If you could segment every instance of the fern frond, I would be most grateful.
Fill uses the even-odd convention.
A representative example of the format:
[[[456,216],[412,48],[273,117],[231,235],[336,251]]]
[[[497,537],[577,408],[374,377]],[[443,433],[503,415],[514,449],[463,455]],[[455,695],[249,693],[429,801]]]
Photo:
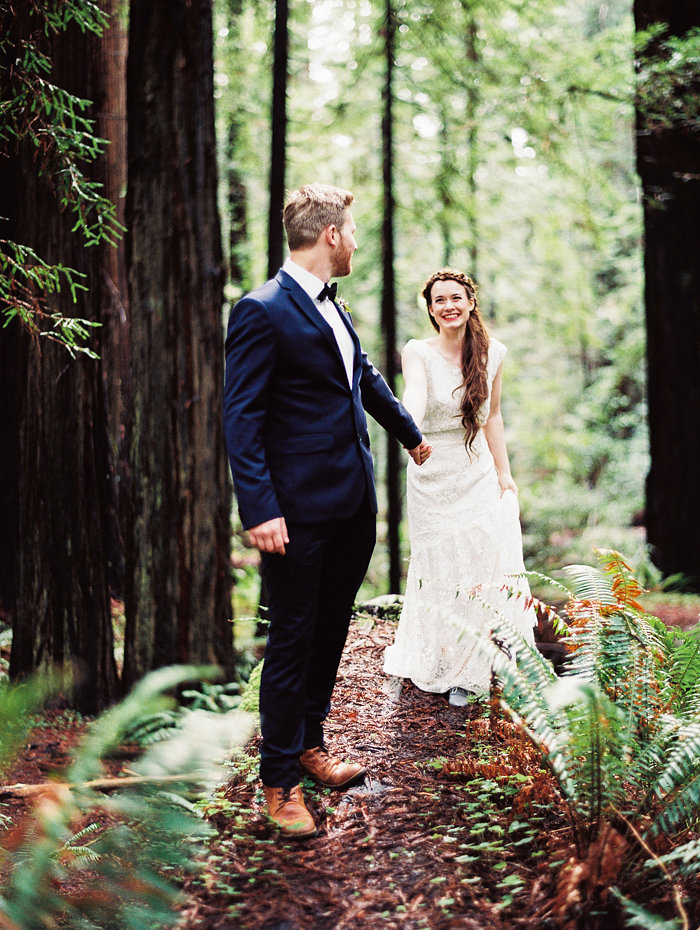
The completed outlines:
[[[174,729],[179,726],[179,714],[177,708],[163,710],[137,719],[124,729],[124,741],[145,747],[158,741],[170,738]]]
[[[569,739],[568,751],[571,761],[571,776],[577,783],[578,812],[590,819],[594,835],[598,830],[604,810],[624,797],[624,775],[626,764],[626,736],[624,715],[614,702],[596,686],[584,681],[570,678],[564,678],[547,694],[552,715],[558,717],[565,714]]]
[[[611,581],[600,570],[590,566],[577,564],[564,566],[563,572],[572,579],[572,595],[574,600],[590,601],[605,605],[615,605],[617,601],[614,594]]]
[[[219,675],[217,667],[187,666],[168,666],[156,670],[140,681],[121,703],[110,709],[99,718],[99,723],[91,726],[80,753],[69,773],[69,780],[74,783],[81,783],[99,776],[102,770],[101,760],[113,747],[121,744],[127,731],[135,719],[141,719],[173,707],[175,702],[170,692],[188,681],[199,681]]]
[[[659,857],[661,862],[665,864],[673,864],[678,872],[682,875],[687,876],[695,876],[700,869],[700,839],[695,839],[674,849],[669,853]],[[656,865],[655,860],[646,860],[645,865],[651,866]]]
[[[686,716],[694,716],[700,713],[700,627],[687,631],[677,630],[669,631],[665,642],[671,686],[671,694],[669,700],[669,707],[677,705],[677,711],[684,711]]]
[[[547,699],[548,690],[556,685],[557,679],[551,664],[535,649],[526,644],[517,630],[505,620],[497,620],[488,634],[479,632],[478,639],[481,650],[491,662],[493,672],[502,690],[502,706],[521,725],[528,736],[541,751],[559,784],[565,798],[576,805],[579,801],[576,783],[572,776],[572,761],[567,748],[569,741],[567,732],[553,721]]]
[[[84,828],[67,839],[59,853],[59,858],[64,858],[67,856],[71,856],[77,859],[87,860],[91,863],[96,863],[100,861],[102,857],[99,852],[93,849],[91,845],[84,843],[85,839],[102,830],[102,825],[96,822],[91,822]],[[93,837],[93,843],[98,838]]]
[[[514,579],[515,583],[501,585],[498,590],[504,593],[508,599],[514,598],[523,602],[523,611],[534,611],[538,617],[543,618],[551,623],[554,631],[557,635],[564,636],[568,633],[568,624],[553,607],[517,585],[517,579],[529,577],[532,572],[523,572],[508,576]],[[484,600],[482,604],[492,610],[496,609]],[[568,590],[560,586],[568,594]]]
[[[611,578],[612,588],[618,603],[621,605],[642,611],[643,609],[636,599],[646,590],[641,586],[633,574],[633,570],[621,554],[617,550],[601,549],[595,549],[595,553],[602,565],[605,575]]]
[[[539,582],[544,585],[553,587],[569,597],[571,592],[564,584],[555,579],[534,570],[526,570],[523,574],[527,579],[535,582]]]
[[[676,918],[668,919],[652,913],[642,906],[622,894],[614,885],[610,890],[621,905],[626,915],[626,927],[633,928],[637,927],[643,930],[682,930],[683,924],[681,920]]]
[[[83,841],[88,836],[92,835],[102,829],[102,825],[96,822],[92,822],[76,833],[65,842],[65,847],[71,847]]]
[[[663,805],[651,828],[652,832],[668,831],[676,827],[697,822],[700,809],[700,721],[696,721],[678,729],[675,735],[676,744],[667,757],[665,768],[659,775],[656,792]]]
[[[196,804],[183,796],[170,791],[166,791],[160,790],[157,796],[165,802],[177,807],[181,808],[190,814],[196,817],[203,817]]]

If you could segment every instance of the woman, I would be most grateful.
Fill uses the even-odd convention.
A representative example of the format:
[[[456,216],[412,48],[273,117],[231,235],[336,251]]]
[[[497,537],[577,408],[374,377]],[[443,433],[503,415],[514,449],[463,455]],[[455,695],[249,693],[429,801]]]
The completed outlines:
[[[516,486],[510,471],[500,404],[504,344],[489,336],[479,311],[475,282],[457,270],[443,269],[430,276],[422,292],[436,336],[422,341],[410,340],[401,354],[406,391],[402,400],[433,449],[433,456],[419,469],[409,462],[407,478],[408,519],[411,554],[405,599],[394,645],[385,650],[384,670],[388,675],[409,678],[422,690],[449,694],[449,702],[457,707],[466,704],[470,693],[481,695],[489,692],[490,668],[470,633],[494,613],[469,595],[478,585],[481,598],[515,624],[529,643],[533,643],[534,612],[524,609],[524,597],[509,599],[500,587],[506,583],[528,595],[527,581],[506,576],[524,571]]]

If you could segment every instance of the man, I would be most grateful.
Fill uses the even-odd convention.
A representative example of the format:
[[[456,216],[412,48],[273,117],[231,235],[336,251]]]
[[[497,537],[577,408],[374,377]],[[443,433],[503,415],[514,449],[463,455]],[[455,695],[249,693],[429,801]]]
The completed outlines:
[[[327,285],[331,278],[350,275],[355,244],[350,192],[314,183],[291,194],[282,214],[291,255],[274,279],[242,298],[232,311],[227,332],[224,419],[227,445],[241,519],[252,544],[260,550],[268,597],[269,632],[260,690],[262,744],[260,770],[269,816],[284,833],[298,838],[315,834],[315,822],[304,802],[299,783],[300,769],[327,787],[344,788],[366,773],[360,764],[343,762],[327,752],[322,734],[355,599],[375,543],[376,498],[365,410],[402,442],[418,465],[431,454],[417,426],[363,353],[349,317]]]

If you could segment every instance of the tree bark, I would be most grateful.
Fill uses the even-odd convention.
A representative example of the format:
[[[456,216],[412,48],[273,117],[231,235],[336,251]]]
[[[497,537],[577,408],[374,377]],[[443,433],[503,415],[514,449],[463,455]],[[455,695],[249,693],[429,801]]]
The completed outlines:
[[[19,333],[17,324],[5,327],[0,319],[0,434],[3,438],[3,448],[0,457],[0,609],[11,616],[17,598],[17,553],[19,541],[18,526],[19,447],[18,442],[19,420],[18,370],[17,361]],[[15,175],[15,159],[5,157],[0,159],[0,239],[13,240],[12,219],[15,214],[14,193],[17,189],[17,179]]]
[[[477,79],[480,63],[477,43],[478,31],[474,13],[469,4],[461,0],[467,20],[465,31],[465,51],[471,74],[471,79],[468,83],[467,96],[467,141],[468,149],[467,172],[467,195],[465,199],[465,209],[470,239],[469,246],[470,268],[466,271],[478,282],[478,223],[479,219],[477,205],[477,171],[479,164],[478,130],[479,84]]]
[[[698,484],[698,463],[700,456],[700,378],[697,371],[700,361],[700,224],[700,135],[682,122],[656,123],[646,116],[642,99],[637,111],[637,165],[644,193],[644,256],[648,381],[648,406],[651,465],[647,480],[646,525],[654,561],[665,576],[682,572],[695,590],[700,590],[700,488]],[[691,27],[700,25],[700,7],[692,0],[634,0],[635,25],[639,32],[656,22],[669,24],[667,36],[681,36]],[[653,48],[643,54],[654,54],[659,50]]]
[[[274,48],[271,146],[269,215],[268,232],[268,278],[272,278],[282,265],[284,240],[282,217],[285,194],[286,142],[287,112],[286,108],[288,65],[288,0],[278,0],[275,4],[275,25]]]
[[[128,466],[125,433],[126,418],[130,405],[129,338],[129,321],[124,238],[115,246],[101,245],[100,318],[102,322],[102,358],[110,433],[110,472],[115,510],[106,541],[110,587],[115,596],[124,597],[124,531],[128,485]],[[125,193],[127,181],[126,74],[128,0],[105,0],[101,8],[110,15],[110,22],[99,48],[104,84],[104,104],[96,109],[96,134],[108,142],[102,159],[104,195],[115,204],[118,222],[125,225]]]
[[[247,188],[236,161],[235,153],[238,142],[239,128],[237,121],[232,119],[229,127],[227,145],[227,164],[229,229],[228,246],[228,266],[229,280],[239,292],[247,291],[249,282],[249,272],[248,261],[243,253],[248,240],[248,207]]]
[[[396,305],[394,264],[395,260],[395,235],[393,93],[394,54],[396,29],[396,14],[391,0],[387,0],[384,30],[385,74],[382,100],[383,104],[382,123],[383,208],[381,242],[382,278],[381,322],[385,351],[385,380],[395,394],[398,368],[398,357],[396,341]],[[400,463],[400,446],[392,436],[387,435],[386,489],[387,493],[387,537],[389,560],[389,593],[399,593],[401,586],[401,557],[399,532],[402,511]]]
[[[65,695],[82,713],[97,713],[117,697],[117,678],[113,649],[106,546],[113,517],[109,434],[103,363],[79,355],[73,359],[65,348],[49,342],[31,343],[24,332],[18,335],[19,350],[15,360],[20,408],[18,439],[19,580],[10,668],[12,679],[52,666],[66,671]],[[19,155],[23,196],[16,201],[12,227],[17,240],[29,245],[50,262],[66,265],[83,273],[91,290],[79,292],[74,305],[68,289],[50,299],[48,309],[88,319],[100,319],[103,250],[97,246],[88,250],[71,230],[74,221],[69,211],[61,210],[46,179],[38,177],[32,152],[23,146]],[[64,34],[47,42],[53,68],[50,80],[71,92],[96,102],[93,111],[103,105],[105,92],[100,65],[100,39],[71,25]],[[103,181],[104,162],[98,159],[88,170],[92,179]],[[100,332],[92,340],[92,347],[101,352]]]
[[[127,78],[128,145],[127,256],[131,318],[133,414],[130,423],[130,497],[127,530],[125,681],[130,685],[150,669],[175,662],[217,662],[229,675],[233,670],[233,640],[230,619],[230,495],[221,418],[223,370],[222,294],[223,272],[218,211],[214,129],[212,12],[210,0],[156,0],[131,5]]]

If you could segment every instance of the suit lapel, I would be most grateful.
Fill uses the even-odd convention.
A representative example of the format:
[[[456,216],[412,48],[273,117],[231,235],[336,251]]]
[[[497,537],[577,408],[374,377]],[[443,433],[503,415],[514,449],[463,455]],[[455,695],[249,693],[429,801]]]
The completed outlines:
[[[347,383],[345,372],[345,367],[334,332],[304,289],[289,275],[281,268],[276,277],[277,282],[288,292],[292,302],[304,315],[323,335],[336,356],[344,374],[344,379]],[[350,333],[355,349],[353,363],[353,384],[355,381],[359,363],[360,346],[359,340],[345,311],[338,308],[339,315]]]
[[[351,320],[349,313],[341,307],[337,305],[339,314],[350,334],[354,345],[353,370],[353,388],[357,382],[361,366],[361,349],[360,342]]]

